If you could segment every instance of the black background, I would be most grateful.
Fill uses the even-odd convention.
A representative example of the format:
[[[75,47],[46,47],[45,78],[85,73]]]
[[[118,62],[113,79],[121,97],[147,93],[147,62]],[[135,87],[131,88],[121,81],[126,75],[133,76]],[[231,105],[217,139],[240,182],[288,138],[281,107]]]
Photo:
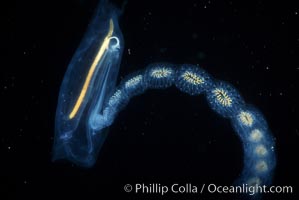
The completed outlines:
[[[199,185],[203,183],[215,183],[229,185],[237,178],[242,168],[242,146],[227,120],[221,118],[210,110],[203,96],[191,97],[173,88],[161,91],[150,91],[131,100],[126,109],[121,112],[112,126],[94,167],[90,169],[81,168],[65,161],[51,162],[51,156],[54,133],[54,122],[59,88],[70,60],[86,30],[87,25],[98,2],[91,0],[77,0],[75,1],[11,1],[9,5],[2,7],[2,36],[1,95],[2,116],[1,147],[1,182],[0,195],[5,199],[19,198],[76,197],[84,195],[88,198],[94,195],[99,199],[111,199],[117,196],[130,199],[163,198],[159,195],[140,195],[124,193],[123,186],[127,183],[158,183],[167,185],[175,183]],[[119,22],[124,36],[125,44],[120,73],[120,78],[153,62],[165,61],[175,63],[185,63],[198,64],[215,77],[232,83],[240,92],[246,101],[258,107],[265,116],[276,140],[277,162],[273,185],[293,185],[294,194],[265,195],[265,198],[294,199],[298,190],[298,151],[299,139],[298,116],[298,78],[299,68],[298,55],[299,33],[296,29],[299,21],[299,7],[289,1],[279,2],[253,1],[198,1],[194,0],[178,1],[163,0],[159,1],[139,1],[129,0]],[[183,194],[163,196],[175,199],[215,199],[218,195]],[[116,5],[120,6],[122,2],[117,0]],[[229,196],[221,195],[221,199]],[[103,197],[106,193],[111,196]]]

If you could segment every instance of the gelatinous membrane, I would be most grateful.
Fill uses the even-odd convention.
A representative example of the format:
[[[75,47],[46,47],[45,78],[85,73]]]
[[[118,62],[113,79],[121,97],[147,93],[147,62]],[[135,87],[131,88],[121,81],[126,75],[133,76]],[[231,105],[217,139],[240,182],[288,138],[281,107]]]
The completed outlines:
[[[119,11],[106,1],[102,1],[99,6],[91,22],[85,35],[71,61],[66,72],[60,91],[56,116],[56,120],[55,129],[56,133],[54,146],[53,159],[58,159],[65,158],[82,165],[92,165],[95,159],[95,155],[105,138],[104,129],[100,134],[95,134],[92,127],[96,117],[103,112],[103,105],[114,91],[123,49],[123,39],[118,24],[118,17]]]

